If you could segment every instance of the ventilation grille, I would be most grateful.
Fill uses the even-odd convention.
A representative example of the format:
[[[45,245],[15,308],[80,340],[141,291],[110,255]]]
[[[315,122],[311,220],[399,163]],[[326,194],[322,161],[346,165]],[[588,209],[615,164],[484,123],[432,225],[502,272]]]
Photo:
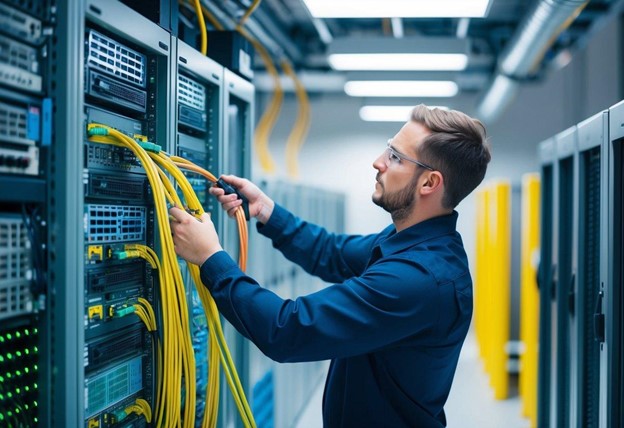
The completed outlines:
[[[32,297],[30,291],[30,282],[32,275],[30,255],[31,251],[25,224],[19,217],[11,217],[1,216],[0,221],[0,319],[30,312],[32,311]]]
[[[88,65],[118,77],[131,83],[145,87],[146,85],[146,56],[126,47],[115,41],[94,31],[90,31],[88,37],[88,44],[87,61]]]
[[[178,101],[182,104],[184,104],[199,110],[203,112],[205,110],[206,102],[206,88],[202,85],[191,79],[185,76],[180,74],[178,81]]]
[[[85,229],[86,233],[85,240],[89,243],[100,243],[133,241],[141,241],[145,239],[146,208],[138,206],[89,205],[86,205],[86,210]]]

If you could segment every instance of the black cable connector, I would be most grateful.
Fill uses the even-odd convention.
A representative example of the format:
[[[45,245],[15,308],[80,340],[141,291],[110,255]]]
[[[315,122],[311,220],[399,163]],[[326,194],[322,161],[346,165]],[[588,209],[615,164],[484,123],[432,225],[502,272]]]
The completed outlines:
[[[243,201],[242,205],[244,212],[246,220],[248,221],[250,220],[249,207],[248,199],[240,193],[239,193],[237,189],[227,183],[220,177],[215,184],[224,190],[226,195],[234,193]]]

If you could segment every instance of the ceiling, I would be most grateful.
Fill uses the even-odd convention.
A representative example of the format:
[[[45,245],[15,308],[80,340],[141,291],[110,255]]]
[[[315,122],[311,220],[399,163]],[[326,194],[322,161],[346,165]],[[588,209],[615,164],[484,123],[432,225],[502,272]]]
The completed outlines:
[[[405,18],[392,20],[388,18],[337,19],[331,18],[318,19],[311,16],[302,0],[263,0],[248,21],[247,27],[268,49],[274,57],[285,57],[290,60],[299,74],[310,77],[304,84],[309,92],[339,90],[346,79],[358,74],[365,75],[367,79],[398,78],[407,72],[339,72],[331,70],[327,61],[327,54],[335,40],[344,38],[361,39],[372,37],[388,39],[388,43],[410,37],[445,37],[466,40],[469,51],[469,62],[465,70],[457,72],[410,72],[411,78],[419,78],[419,73],[429,79],[444,78],[448,75],[458,84],[460,93],[486,98],[496,78],[502,76],[503,83],[515,88],[523,82],[541,79],[552,67],[561,66],[574,50],[583,45],[590,36],[607,18],[620,11],[622,0],[498,0],[491,0],[486,18],[445,18],[427,19]],[[252,0],[224,0],[211,4],[236,20],[251,6]],[[261,82],[271,82],[263,76],[264,64],[258,59],[254,64],[259,89],[271,87]],[[518,52],[510,52],[519,45],[523,36],[528,39],[528,46]],[[550,13],[543,22],[534,23],[546,12]]]

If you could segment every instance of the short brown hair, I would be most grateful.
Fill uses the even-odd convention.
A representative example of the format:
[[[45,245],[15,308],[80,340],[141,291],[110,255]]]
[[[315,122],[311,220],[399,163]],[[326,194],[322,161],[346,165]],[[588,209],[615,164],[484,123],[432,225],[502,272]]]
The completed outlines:
[[[448,111],[436,108],[431,109],[421,103],[412,110],[411,120],[422,124],[430,130],[431,134],[424,139],[417,152],[419,160],[431,166],[444,176],[445,190],[442,203],[445,208],[455,208],[459,203],[463,199],[479,185],[485,176],[486,169],[491,157],[486,137],[486,130],[484,126],[479,120],[472,118],[461,112],[453,110]]]

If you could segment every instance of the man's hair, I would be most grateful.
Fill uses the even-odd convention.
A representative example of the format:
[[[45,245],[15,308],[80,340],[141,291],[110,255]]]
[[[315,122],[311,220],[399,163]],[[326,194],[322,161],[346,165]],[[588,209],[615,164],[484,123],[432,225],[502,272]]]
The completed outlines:
[[[463,199],[479,185],[484,178],[487,166],[491,158],[490,152],[486,138],[486,131],[484,125],[478,120],[472,118],[461,112],[453,110],[447,111],[436,108],[431,109],[421,103],[413,109],[410,119],[425,126],[432,132],[422,142],[418,148],[417,153],[419,160],[429,165],[440,172],[444,176],[445,190],[442,201],[443,208],[455,208],[459,203]]]

